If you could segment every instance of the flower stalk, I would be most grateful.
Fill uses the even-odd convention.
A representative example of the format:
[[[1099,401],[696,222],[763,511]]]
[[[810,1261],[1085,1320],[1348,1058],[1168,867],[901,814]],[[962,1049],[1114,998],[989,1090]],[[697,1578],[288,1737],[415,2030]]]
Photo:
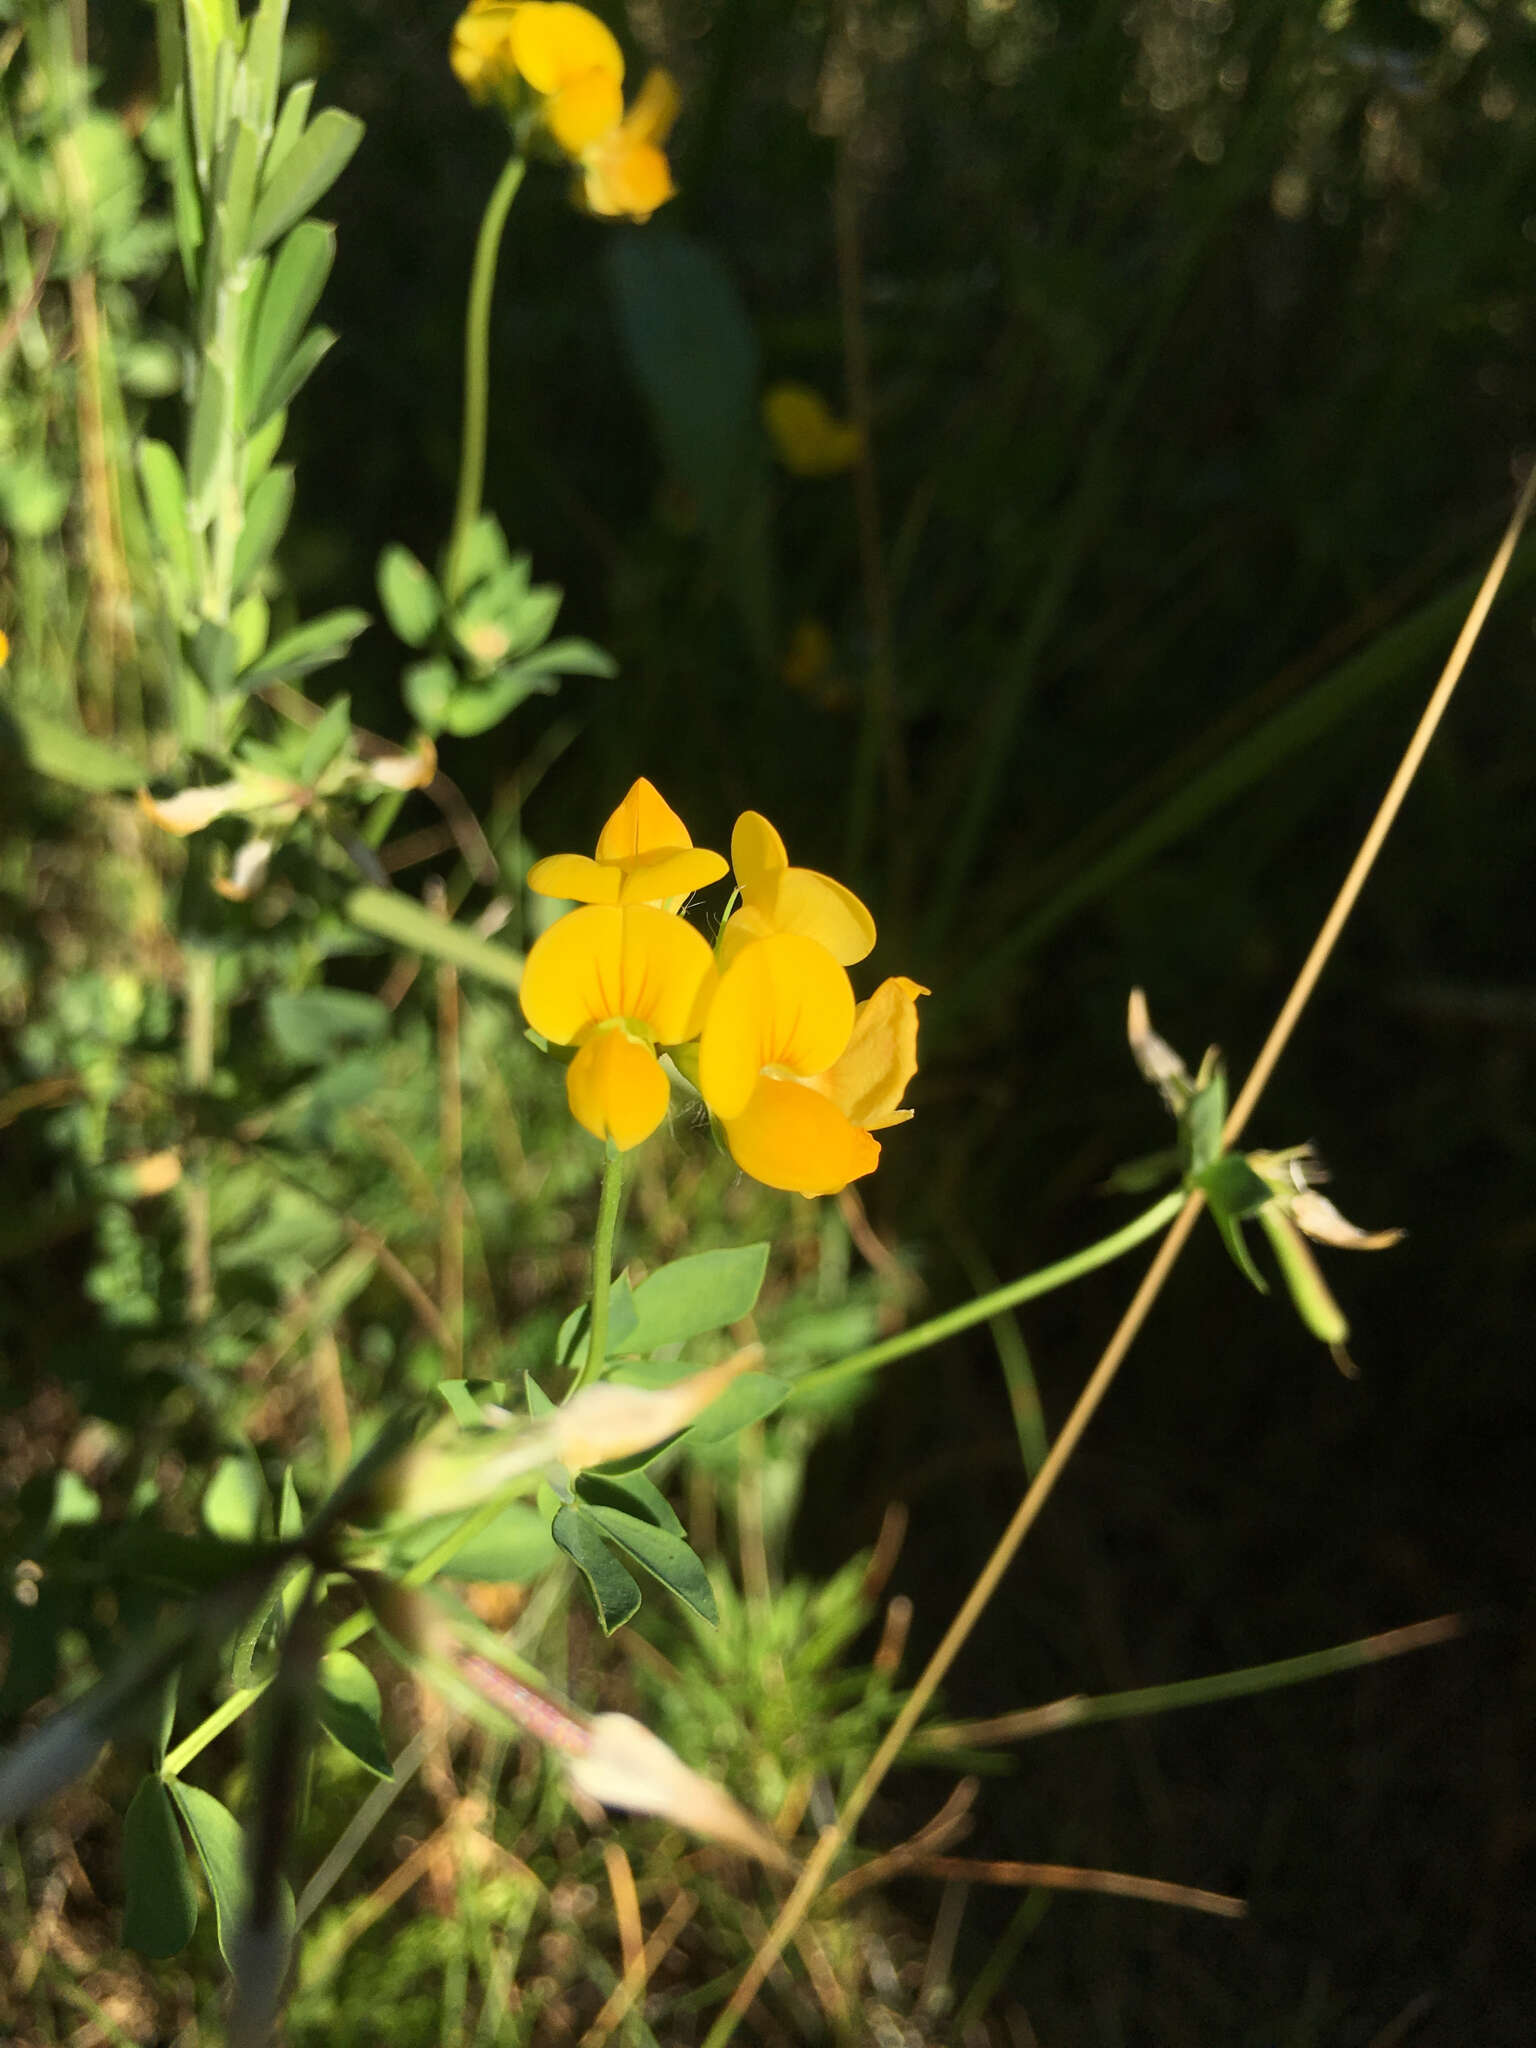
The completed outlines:
[[[450,601],[463,595],[463,558],[468,538],[480,513],[484,484],[488,417],[490,317],[500,243],[509,212],[526,172],[526,158],[515,152],[509,159],[490,195],[478,234],[466,314],[464,369],[464,410],[457,495],[443,584]]]

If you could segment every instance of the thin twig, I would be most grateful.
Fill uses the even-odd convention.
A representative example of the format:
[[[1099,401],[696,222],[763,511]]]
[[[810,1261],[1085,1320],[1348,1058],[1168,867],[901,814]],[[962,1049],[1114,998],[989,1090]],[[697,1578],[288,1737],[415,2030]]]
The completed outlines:
[[[633,1965],[626,1969],[614,1991],[580,2041],[579,2048],[600,2048],[642,1997],[652,1975],[674,1946],[682,1930],[697,1908],[697,1898],[681,1890],[674,1898],[662,1921]]]
[[[948,1880],[962,1880],[1000,1885],[1098,1893],[1181,1907],[1235,1920],[1247,1917],[1247,1902],[1237,1897],[1123,1873],[1050,1864],[937,1856],[926,1858],[910,1866],[912,1873]]]

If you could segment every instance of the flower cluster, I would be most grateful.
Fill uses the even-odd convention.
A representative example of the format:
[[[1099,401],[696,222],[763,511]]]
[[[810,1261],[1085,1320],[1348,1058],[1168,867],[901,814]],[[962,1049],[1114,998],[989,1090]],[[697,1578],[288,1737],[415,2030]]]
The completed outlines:
[[[675,191],[663,146],[679,108],[675,83],[664,70],[652,70],[627,113],[623,101],[624,58],[615,37],[597,16],[567,0],[472,0],[454,27],[450,56],[453,70],[475,100],[497,102],[512,119],[531,111],[536,122],[564,155],[580,167],[584,202],[594,214],[644,220]]]
[[[916,1069],[917,997],[928,991],[904,976],[887,979],[860,1005],[846,969],[868,956],[876,940],[873,919],[857,897],[827,876],[790,865],[782,839],[763,816],[745,812],[735,825],[731,853],[739,901],[713,948],[681,915],[691,894],[726,874],[722,856],[693,846],[685,825],[643,777],[605,824],[594,857],[560,854],[538,861],[528,875],[532,890],[578,903],[543,934],[528,955],[520,995],[532,1028],[552,1044],[577,1048],[567,1071],[568,1105],[583,1127],[625,1151],[653,1133],[666,1113],[671,1087],[657,1051],[667,1050],[696,1083],[738,1166],[769,1186],[809,1195],[834,1193],[875,1168],[881,1151],[873,1133],[910,1117],[899,1103]]]

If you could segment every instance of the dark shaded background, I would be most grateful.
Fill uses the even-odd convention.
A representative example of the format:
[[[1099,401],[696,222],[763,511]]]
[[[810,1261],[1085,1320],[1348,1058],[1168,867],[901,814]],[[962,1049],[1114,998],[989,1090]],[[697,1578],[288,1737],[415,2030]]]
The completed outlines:
[[[635,772],[651,773],[709,844],[747,802],[779,821],[795,857],[845,874],[882,916],[879,967],[932,985],[917,1123],[892,1137],[870,1202],[880,1226],[918,1252],[935,1305],[963,1296],[962,1259],[979,1251],[1006,1277],[1074,1248],[1131,1212],[1096,1191],[1117,1163],[1167,1142],[1167,1125],[1123,1049],[1125,991],[1145,985],[1157,1024],[1191,1060],[1217,1038],[1240,1076],[1290,983],[1456,630],[1450,590],[1491,552],[1531,433],[1536,33],[1520,5],[1165,0],[997,5],[664,0],[619,26],[683,80],[678,199],[649,231],[577,220],[551,171],[519,199],[497,302],[489,502],[568,598],[563,622],[619,654],[621,683],[577,686],[444,760],[483,805],[564,718],[585,728],[529,800],[535,845],[579,844]],[[1344,1380],[1279,1299],[1260,1300],[1201,1234],[946,1693],[962,1714],[1260,1662],[1458,1609],[1468,1639],[1361,1676],[1186,1715],[1046,1739],[985,1793],[971,1852],[1095,1863],[1246,1894],[1246,1926],[1061,1898],[1016,1964],[1012,1988],[1043,2043],[1526,2043],[1536,1980],[1531,1612],[1532,892],[1536,720],[1529,583],[1507,595],[1353,924],[1251,1129],[1260,1143],[1318,1142],[1347,1215],[1410,1233],[1391,1255],[1326,1263],[1353,1321],[1360,1380]],[[911,791],[845,865],[858,714],[790,691],[751,644],[731,582],[659,451],[617,327],[603,256],[614,237],[684,232],[723,262],[758,337],[764,376],[806,377],[839,402],[845,382],[831,198],[839,149],[857,197],[898,702]],[[303,596],[366,604],[384,542],[435,552],[453,495],[462,292],[480,208],[502,158],[496,120],[466,107],[443,60],[453,9],[330,0],[312,10],[325,94],[369,121],[369,139],[335,199],[342,248],[325,313],[345,339],[296,417],[301,497],[286,560]],[[1018,1496],[1019,1466],[994,1354],[981,1337],[892,1370],[853,1439],[825,1446],[799,1540],[809,1569],[868,1539],[890,1497],[914,1515],[897,1582],[917,1603],[913,1657],[932,1644]],[[1355,707],[1321,711],[1317,737],[1020,942],[1025,922],[1266,715],[1374,654],[1387,679]],[[777,645],[802,615],[825,621],[854,692],[872,657],[848,480],[772,484]],[[1024,1317],[1048,1418],[1059,1423],[1134,1283],[1115,1268]],[[358,713],[399,732],[398,651],[379,629],[360,651]],[[866,1832],[910,1826],[942,1793],[898,1780]],[[962,1981],[1014,1904],[975,1897],[962,1943]],[[1450,609],[1399,659],[1383,637],[1440,600]],[[955,832],[976,812],[971,857],[946,871]]]

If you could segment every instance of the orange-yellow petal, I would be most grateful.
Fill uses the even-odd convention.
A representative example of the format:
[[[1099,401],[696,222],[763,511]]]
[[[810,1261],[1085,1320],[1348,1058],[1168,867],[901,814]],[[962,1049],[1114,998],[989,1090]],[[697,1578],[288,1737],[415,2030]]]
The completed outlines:
[[[555,140],[570,156],[577,157],[618,126],[623,116],[622,88],[617,76],[607,70],[593,69],[570,79],[544,102],[544,121]]]
[[[681,98],[675,79],[665,68],[655,67],[648,73],[623,122],[625,134],[632,144],[664,146],[680,110]]]
[[[641,853],[692,846],[687,826],[646,777],[639,777],[604,824],[595,849],[598,860],[615,861]]]
[[[854,995],[846,973],[819,944],[798,935],[776,934],[746,948],[720,981],[701,1033],[699,1056],[699,1088],[712,1111],[725,1122],[743,1113],[764,1068],[777,1067],[805,1077],[819,1075],[833,1064],[846,1046],[854,1021]]]
[[[855,1124],[869,1131],[907,1120],[912,1112],[900,1110],[901,1099],[917,1068],[917,998],[930,992],[906,976],[888,978],[858,1010],[847,1048],[815,1085]]]
[[[556,93],[571,80],[593,70],[604,71],[620,83],[624,74],[624,58],[613,33],[590,11],[567,0],[523,0],[510,29],[512,53],[519,73],[536,92],[548,96]]]
[[[850,1123],[827,1097],[795,1081],[762,1076],[740,1115],[724,1121],[727,1143],[738,1166],[765,1185],[808,1196],[837,1193],[851,1181],[875,1170],[881,1147],[869,1134]]]
[[[699,1032],[717,980],[713,958],[705,939],[680,918],[650,906],[595,905],[578,909],[557,920],[537,941],[527,957],[520,993],[524,1013],[532,1027],[554,1043],[572,1044],[599,1023],[624,1017],[643,1027],[661,1044],[681,1043]]]
[[[583,154],[583,194],[589,211],[603,218],[628,218],[642,223],[677,191],[665,153],[654,144],[629,138],[621,127],[613,136],[594,145]]]
[[[535,893],[585,904],[612,904],[618,902],[622,877],[619,868],[576,854],[557,854],[544,857],[533,864],[527,875],[527,886]]]
[[[568,1104],[577,1122],[599,1139],[611,1138],[621,1151],[631,1149],[653,1133],[666,1113],[670,1094],[668,1079],[651,1048],[619,1026],[599,1029],[580,1049],[566,1071]]]

